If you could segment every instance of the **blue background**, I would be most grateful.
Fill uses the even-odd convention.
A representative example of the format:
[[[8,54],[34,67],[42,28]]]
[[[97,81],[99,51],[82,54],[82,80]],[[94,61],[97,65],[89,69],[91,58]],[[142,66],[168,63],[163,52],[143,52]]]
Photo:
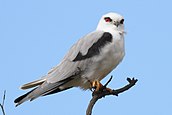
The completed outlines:
[[[20,106],[15,108],[13,100],[20,95],[26,92],[18,89],[23,84],[35,80],[46,74],[50,68],[58,64],[70,47],[74,43],[81,37],[95,29],[99,20],[103,14],[113,11],[122,14],[125,18],[125,26],[127,33],[125,37],[125,43],[126,55],[122,63],[101,82],[104,83],[109,79],[110,75],[114,76],[113,80],[108,86],[112,88],[118,88],[125,85],[127,77],[134,77],[139,79],[138,83],[133,88],[118,96],[120,97],[109,96],[97,102],[93,111],[93,115],[110,115],[114,114],[119,115],[171,115],[172,113],[172,82],[172,50],[172,12],[172,2],[169,0],[146,0],[142,1],[136,0],[130,0],[126,1],[122,0],[103,0],[88,0],[84,1],[78,0],[65,0],[61,1],[53,0],[0,0],[0,79],[0,97],[4,96],[2,91],[7,90],[5,105],[5,110],[7,115],[84,115],[91,96],[91,91],[83,91],[77,88],[74,88],[64,92],[54,95],[40,98],[32,102],[27,102]]]

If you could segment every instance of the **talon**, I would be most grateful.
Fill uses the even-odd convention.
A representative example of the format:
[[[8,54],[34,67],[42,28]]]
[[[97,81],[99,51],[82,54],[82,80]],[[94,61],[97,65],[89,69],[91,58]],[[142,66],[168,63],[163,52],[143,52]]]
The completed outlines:
[[[101,81],[96,81],[98,80],[94,81],[91,83],[91,87],[96,90],[94,90],[95,92],[102,91],[100,92],[104,91],[107,91],[112,92],[112,89],[108,88],[107,89],[105,85],[104,87],[100,82]]]
[[[99,91],[103,86],[100,82],[101,81],[95,80],[97,81],[93,81],[91,84],[91,86],[94,90],[95,88],[95,91]]]

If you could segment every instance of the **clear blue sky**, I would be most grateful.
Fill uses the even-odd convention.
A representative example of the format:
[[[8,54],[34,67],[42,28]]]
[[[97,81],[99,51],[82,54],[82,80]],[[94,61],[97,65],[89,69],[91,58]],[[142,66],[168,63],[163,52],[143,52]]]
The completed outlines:
[[[110,87],[115,89],[125,85],[127,77],[136,77],[140,81],[133,88],[117,97],[110,96],[97,102],[93,111],[93,115],[110,115],[114,114],[119,115],[171,115],[172,113],[171,106],[172,108],[172,60],[172,5],[172,0],[127,0],[129,1],[115,0],[87,0],[83,1],[79,0],[63,0],[59,1],[55,0],[0,0],[0,79],[0,96],[2,98],[3,90],[7,90],[5,106],[6,111],[6,115],[84,115],[92,93],[88,91],[82,91],[76,88],[54,95],[40,98],[32,102],[27,102],[16,108],[14,106],[13,100],[20,95],[26,92],[26,91],[19,90],[19,86],[27,82],[34,80],[46,74],[49,69],[59,63],[67,51],[79,38],[95,29],[100,18],[104,14],[111,11],[121,13],[125,18],[125,25],[127,33],[125,37],[126,51],[126,55],[122,63],[102,81],[104,83],[111,75],[115,76],[109,86]]]

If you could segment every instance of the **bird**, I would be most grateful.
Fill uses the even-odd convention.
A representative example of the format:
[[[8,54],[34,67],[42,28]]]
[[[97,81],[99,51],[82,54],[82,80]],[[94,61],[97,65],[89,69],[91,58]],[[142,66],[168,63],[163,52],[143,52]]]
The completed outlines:
[[[54,67],[44,76],[39,79],[23,85],[21,87],[22,90],[31,89],[32,90],[14,100],[14,102],[17,106],[21,104],[26,101],[31,101],[39,97],[57,93],[74,87],[78,87],[84,90],[92,89],[92,88],[96,87],[96,92],[100,89],[102,85],[100,81],[108,75],[112,70],[116,68],[118,64],[122,61],[125,55],[124,38],[125,33],[124,28],[124,16],[114,12],[110,12],[103,15],[98,23],[97,28],[93,31],[87,34],[81,38],[72,46],[64,57],[58,65]]]

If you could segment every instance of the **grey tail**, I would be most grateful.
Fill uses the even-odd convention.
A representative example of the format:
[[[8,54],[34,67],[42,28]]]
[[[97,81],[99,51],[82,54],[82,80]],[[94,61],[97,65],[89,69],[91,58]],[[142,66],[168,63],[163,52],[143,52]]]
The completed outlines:
[[[57,93],[71,88],[73,87],[69,87],[64,89],[57,88],[48,93],[47,93],[42,96],[45,96]]]
[[[34,89],[23,95],[19,97],[14,100],[14,103],[18,103],[26,97],[36,89],[35,87]],[[17,104],[16,106],[18,106]]]
[[[38,88],[34,88],[34,89],[23,95],[14,100],[14,103],[16,103],[16,107],[25,101],[28,100],[32,101],[34,98],[32,99],[33,98],[27,99],[28,97],[27,96],[32,93],[35,89],[36,89]],[[64,89],[56,88],[55,88],[49,91],[46,91],[48,92],[41,95],[44,96],[45,96],[57,93],[71,88],[73,87],[69,87]]]
[[[45,80],[42,81],[42,80],[35,81],[27,84],[22,87],[23,89],[27,89],[32,87],[39,86],[37,87],[36,88],[21,96],[14,100],[14,104],[15,102],[17,107],[19,105],[26,101],[30,100],[31,101],[39,97],[40,96],[44,96],[60,92],[66,90],[70,88],[72,88],[72,86],[67,87],[63,88],[61,87],[60,89],[60,85],[61,86],[69,82],[74,79],[74,76],[78,76],[76,75],[80,73],[77,73],[73,75],[72,76],[60,81],[57,83],[48,84],[47,82],[41,83]]]

